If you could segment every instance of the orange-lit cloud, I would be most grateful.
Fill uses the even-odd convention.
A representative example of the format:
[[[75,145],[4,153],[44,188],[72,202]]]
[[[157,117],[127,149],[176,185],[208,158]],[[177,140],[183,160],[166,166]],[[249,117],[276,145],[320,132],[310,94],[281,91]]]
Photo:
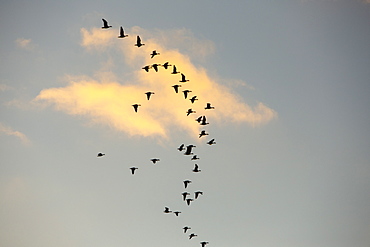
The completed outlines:
[[[0,134],[4,134],[10,136],[14,136],[18,138],[25,144],[29,144],[30,142],[26,135],[20,132],[21,131],[16,131],[14,130],[10,127],[5,125],[0,122]]]
[[[243,102],[242,98],[236,95],[227,87],[221,84],[208,73],[206,69],[193,64],[189,55],[183,54],[180,50],[201,58],[213,52],[213,42],[195,39],[191,33],[185,30],[180,30],[172,32],[160,31],[151,32],[135,26],[127,32],[129,37],[122,39],[117,39],[118,31],[114,29],[102,30],[96,27],[90,30],[82,29],[82,46],[92,51],[97,50],[101,51],[109,47],[116,49],[124,59],[124,66],[129,66],[133,72],[123,77],[113,72],[114,66],[121,66],[120,62],[109,60],[107,64],[93,76],[87,76],[79,77],[67,76],[67,85],[63,87],[46,89],[41,91],[35,100],[54,104],[57,109],[73,115],[84,115],[94,122],[106,124],[118,130],[132,135],[168,137],[173,131],[187,131],[197,136],[201,126],[195,122],[195,118],[201,115],[206,115],[210,122],[246,123],[255,126],[269,122],[277,116],[276,112],[262,103],[252,107]],[[142,67],[156,63],[162,64],[166,62],[175,65],[180,72],[185,74],[189,82],[183,83],[179,82],[181,74],[172,74],[172,65],[167,70],[160,66],[157,73],[152,69],[148,72],[143,71]],[[139,48],[135,46],[137,35],[140,35],[145,45]],[[156,92],[148,102],[144,93],[148,91]],[[204,110],[207,102],[215,106],[216,110]],[[134,112],[132,104],[141,104],[138,114]],[[186,89],[191,90],[188,98],[184,99],[182,91]],[[173,88],[173,84],[182,84],[177,95]],[[151,59],[150,54],[154,49],[161,54]],[[186,111],[191,108],[198,113],[186,116]],[[196,95],[198,99],[193,105],[189,99]],[[174,49],[178,45],[181,49]]]
[[[15,40],[15,42],[17,45],[19,47],[26,50],[30,50],[29,51],[34,49],[36,47],[33,44],[31,39],[29,39],[19,38]]]

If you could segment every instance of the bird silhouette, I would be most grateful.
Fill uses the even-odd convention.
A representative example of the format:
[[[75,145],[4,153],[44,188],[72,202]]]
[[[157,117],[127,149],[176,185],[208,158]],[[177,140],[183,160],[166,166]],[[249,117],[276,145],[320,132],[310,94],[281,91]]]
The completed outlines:
[[[167,207],[165,207],[164,213],[171,213],[172,211]]]
[[[139,169],[136,167],[131,167],[130,169],[133,176],[135,172],[135,170]]]
[[[180,85],[176,85],[178,84],[172,86],[174,89],[177,94],[178,92],[178,88],[182,86]]]
[[[204,242],[200,242],[201,246],[201,247],[205,247],[209,242],[202,241]]]
[[[190,145],[186,147],[186,151],[185,151],[184,155],[192,155],[193,153],[192,152],[192,148],[197,146],[191,145]]]
[[[183,192],[182,194],[184,202],[186,199],[187,195],[189,195],[191,194],[187,192]]]
[[[185,76],[182,72],[181,75],[182,78],[179,82],[185,83],[186,82],[190,80],[186,80]]]
[[[184,228],[183,226],[184,233],[188,232],[186,231],[192,228],[191,227],[185,226]]]
[[[210,134],[206,133],[205,129],[204,131],[203,129],[199,135],[199,139],[200,138],[203,136],[208,135]]]
[[[149,69],[152,67],[149,65],[145,66],[141,69],[143,69],[147,72],[149,72]]]
[[[208,140],[207,144],[210,145],[216,144],[215,139],[213,139],[209,141]]]
[[[168,63],[170,62],[165,62],[162,66],[166,69],[168,69],[169,66],[173,66]]]
[[[201,125],[205,125],[210,124],[206,122],[206,116],[204,116],[203,115],[202,120],[200,124]]]
[[[202,119],[203,116],[200,116],[196,119],[194,120],[197,121],[199,123],[201,123]]]
[[[149,100],[151,95],[156,93],[152,92],[147,92],[145,93],[147,96],[148,101]]]
[[[192,160],[197,160],[200,159],[196,156],[198,155],[194,155],[191,159]]]
[[[211,104],[212,103],[207,103],[206,107],[203,109],[214,109],[213,105],[212,107]]]
[[[160,53],[159,53],[155,50],[154,49],[150,55],[151,55],[151,59],[152,58],[157,55],[160,55]]]
[[[191,201],[193,201],[193,199],[187,198],[186,201],[188,206],[190,206]]]
[[[203,195],[203,192],[201,191],[197,191],[193,193],[195,193],[195,199],[196,199],[200,196],[198,195]]]
[[[177,74],[181,72],[177,71],[177,69],[175,65],[173,66],[173,70],[171,74]]]
[[[185,149],[184,146],[186,145],[182,144],[181,144],[178,149],[179,151],[183,151]]]
[[[141,40],[140,36],[137,36],[137,41],[135,45],[135,46],[140,47],[144,45],[146,45],[142,43]]]
[[[185,90],[181,92],[185,93],[184,94],[185,99],[187,99],[188,93],[193,92],[189,90]]]
[[[99,153],[98,152],[97,157],[102,157],[106,154],[102,153]]]
[[[179,215],[181,212],[180,211],[176,211],[173,213],[177,216],[179,216]]]
[[[157,164],[155,163],[161,160],[157,158],[154,158],[150,160],[154,163],[152,164]]]
[[[197,96],[194,96],[190,99],[191,103],[194,103],[197,99],[198,101]]]
[[[128,36],[129,35],[125,35],[124,32],[122,25],[120,28],[120,36],[119,34],[118,38],[124,38]]]
[[[197,235],[193,233],[192,232],[189,236],[189,240],[193,238],[193,237],[197,237]]]
[[[194,111],[190,108],[191,109],[188,109],[187,113],[186,111],[187,115],[188,116],[192,113],[196,113],[196,111]]]
[[[103,23],[103,25],[102,29],[107,29],[113,26],[109,26],[107,21],[104,19],[102,19]]]
[[[196,163],[195,166],[193,170],[191,171],[196,172],[201,172],[201,170],[200,170],[198,165]]]
[[[188,184],[192,183],[192,181],[190,180],[184,180],[183,183],[184,183],[184,187],[187,188]]]
[[[138,107],[142,105],[138,104],[135,104],[131,106],[135,107],[134,108],[135,112],[139,111],[138,110]]]
[[[160,66],[160,64],[152,64],[152,69],[153,67],[155,71],[158,72],[158,66]]]

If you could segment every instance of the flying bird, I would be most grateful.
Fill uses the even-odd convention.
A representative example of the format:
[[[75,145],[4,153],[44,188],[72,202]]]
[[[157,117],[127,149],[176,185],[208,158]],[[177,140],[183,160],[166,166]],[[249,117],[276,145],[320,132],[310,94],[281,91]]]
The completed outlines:
[[[150,55],[151,55],[151,59],[152,58],[157,55],[160,55],[160,53],[159,53],[155,50],[154,49]]]
[[[194,111],[190,108],[191,109],[188,109],[186,113],[187,113],[187,117],[188,116],[192,113],[196,113],[196,111]]]
[[[157,73],[158,71],[158,66],[160,66],[160,64],[153,64],[152,66]]]
[[[191,159],[192,160],[197,160],[200,159],[196,156],[198,155],[194,155]]]
[[[135,45],[134,46],[140,47],[146,44],[141,43],[141,39],[140,36],[137,36],[137,41]]]
[[[171,213],[172,211],[167,207],[165,207],[164,213]]]
[[[184,144],[181,144],[179,148],[178,149],[179,151],[183,151],[185,148],[184,149]]]
[[[211,104],[212,103],[207,103],[206,107],[203,109],[214,109],[213,105],[212,107]]]
[[[198,165],[196,163],[195,166],[193,170],[191,171],[196,172],[201,172],[201,170],[200,170]]]
[[[197,99],[198,101],[197,96],[194,96],[190,99],[191,103],[194,103]]]
[[[168,69],[169,66],[173,66],[168,63],[170,62],[167,62],[162,65],[165,69]]]
[[[150,160],[154,163],[152,164],[157,164],[155,163],[161,160],[157,158],[154,158]]]
[[[177,216],[179,216],[179,215],[181,212],[180,211],[176,211],[173,213]]]
[[[192,228],[191,227],[185,226],[184,228],[183,226],[184,233],[188,232],[186,231]]]
[[[185,76],[182,72],[181,75],[182,78],[179,82],[185,83],[186,82],[190,80],[186,80]]]
[[[187,192],[183,192],[182,194],[184,202],[186,199],[187,195],[189,195],[191,194]]]
[[[148,101],[149,100],[151,95],[156,93],[152,92],[147,92],[145,93],[147,96]]]
[[[201,116],[196,119],[194,120],[197,121],[199,124],[202,120],[202,117],[204,116]]]
[[[192,148],[196,146],[190,145],[186,147],[186,151],[185,151],[184,155],[192,155],[193,153],[192,152]]]
[[[187,188],[188,184],[189,184],[193,181],[188,180],[184,180],[183,183],[184,183],[184,187]]]
[[[200,196],[198,195],[203,195],[203,192],[201,191],[197,191],[193,193],[195,193],[195,199],[196,199]]]
[[[135,170],[139,169],[136,167],[131,167],[130,169],[133,176],[135,172]]]
[[[104,19],[102,19],[103,23],[103,25],[102,29],[107,29],[113,26],[109,26],[107,21]]]
[[[210,145],[216,144],[215,139],[213,139],[208,142],[206,143]]]
[[[131,106],[135,107],[134,108],[135,112],[139,111],[138,110],[138,107],[142,105],[138,104],[135,104]]]
[[[206,116],[204,116],[203,115],[202,120],[200,124],[201,125],[205,125],[210,124],[206,122]]]
[[[188,93],[193,92],[189,90],[185,90],[181,92],[185,93],[184,94],[185,99],[187,99]]]
[[[205,129],[204,131],[203,129],[199,135],[199,139],[200,138],[203,136],[208,135],[210,134],[206,133]]]
[[[201,246],[201,247],[205,247],[209,242],[202,241],[204,242],[200,242]]]
[[[101,157],[105,155],[104,153],[99,153],[98,152],[97,157]]]
[[[193,238],[193,237],[197,237],[197,235],[193,233],[192,232],[189,236],[189,240]]]
[[[125,35],[124,32],[122,25],[120,28],[120,36],[119,34],[118,38],[124,38],[128,36],[129,35]]]
[[[175,65],[173,66],[173,70],[171,74],[177,74],[181,72],[177,71],[177,69]]]
[[[182,86],[180,85],[176,85],[178,84],[172,86],[174,89],[177,94],[178,92],[178,88]]]
[[[187,204],[189,207],[192,200],[193,202],[193,199],[188,198],[189,199],[186,199]]]
[[[152,67],[149,65],[146,66],[141,69],[143,69],[147,72],[149,72],[149,69]]]

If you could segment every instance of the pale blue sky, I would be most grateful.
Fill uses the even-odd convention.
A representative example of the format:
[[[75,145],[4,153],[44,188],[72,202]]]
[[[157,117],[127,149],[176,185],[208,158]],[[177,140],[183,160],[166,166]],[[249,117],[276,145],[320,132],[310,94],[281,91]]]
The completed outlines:
[[[370,243],[370,120],[370,2],[357,0],[215,1],[122,1],[0,1],[0,156],[0,245],[10,247],[45,247],[152,246],[157,247],[184,246],[200,246],[199,241],[210,241],[208,246],[263,247],[368,247]],[[210,122],[206,129],[218,144],[211,146],[199,142],[184,129],[171,127],[170,138],[134,136],[101,122],[93,123],[92,118],[84,115],[71,115],[50,105],[33,104],[33,100],[45,89],[66,87],[65,76],[83,76],[96,77],[103,68],[121,78],[131,78],[142,67],[133,67],[115,49],[90,50],[82,46],[81,29],[91,30],[102,27],[101,17],[107,19],[116,32],[121,24],[126,30],[142,30],[144,38],[151,36],[175,41],[166,45],[167,50],[173,49],[190,58],[193,65],[204,68],[217,84],[225,86],[244,103],[254,108],[259,102],[276,112],[276,116],[254,127],[245,122],[231,122],[226,118]],[[187,191],[203,190],[204,194],[188,208],[181,199],[182,181],[188,178],[194,181]],[[181,143],[198,145],[194,150],[199,157],[200,174],[192,174],[193,162],[176,150]],[[191,240],[181,230],[187,224],[199,236]],[[164,206],[183,212],[179,217],[163,214]],[[179,29],[185,32],[186,42],[175,38]],[[140,167],[134,177],[129,173],[130,166]],[[217,114],[223,99],[214,99]],[[149,159],[156,157],[162,160],[156,165],[151,165]],[[107,154],[101,159],[95,158],[99,151]],[[202,55],[208,47],[211,53]]]

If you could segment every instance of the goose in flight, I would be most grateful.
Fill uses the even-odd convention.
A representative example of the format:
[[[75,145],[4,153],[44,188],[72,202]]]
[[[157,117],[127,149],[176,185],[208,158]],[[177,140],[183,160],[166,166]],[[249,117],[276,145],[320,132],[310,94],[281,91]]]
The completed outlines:
[[[154,163],[152,164],[157,164],[155,163],[161,160],[157,158],[154,158],[150,160]]]
[[[184,202],[186,199],[187,195],[189,195],[191,194],[187,192],[183,192],[182,194]]]
[[[193,92],[189,90],[185,90],[183,91],[185,99],[187,99],[188,93]]]
[[[175,65],[173,66],[173,70],[171,74],[177,74],[181,72],[177,71],[177,69]]]
[[[177,216],[180,216],[178,215],[182,212],[178,211],[174,211],[176,212],[172,212]]]
[[[186,231],[192,228],[191,227],[185,226],[184,228],[183,226],[184,233],[188,232]]]
[[[141,39],[140,36],[137,36],[137,41],[135,45],[134,46],[140,47],[146,44],[141,43]]]
[[[192,181],[188,180],[184,180],[183,183],[184,183],[184,187],[187,188],[188,184],[192,183]]]
[[[178,88],[182,86],[180,85],[176,85],[178,84],[172,86],[174,89],[177,94],[178,92]]]
[[[134,108],[135,112],[139,111],[138,110],[138,107],[142,105],[138,104],[135,104],[131,106],[135,107]]]
[[[198,155],[195,155],[190,159],[192,160],[196,160],[201,159],[196,156]]]
[[[202,120],[200,124],[201,125],[205,125],[210,124],[206,122],[206,116],[204,116],[203,115]]]
[[[215,139],[213,139],[208,142],[206,143],[209,145],[211,145],[216,144]]]
[[[193,237],[197,237],[197,235],[193,233],[192,232],[189,236],[189,240],[193,238]]]
[[[188,116],[192,113],[196,113],[196,111],[194,111],[190,108],[191,109],[188,109],[186,113],[187,113],[187,117]]]
[[[147,72],[149,72],[149,69],[152,67],[149,65],[145,66],[141,69],[143,69]]]
[[[197,191],[193,193],[195,193],[195,199],[196,199],[200,196],[198,195],[203,195],[203,192],[201,191]]]
[[[170,62],[167,62],[162,65],[165,69],[168,69],[169,66],[173,66],[168,63]]]
[[[145,93],[147,96],[148,101],[149,100],[151,95],[156,93],[152,92],[147,92]]]
[[[194,153],[191,152],[193,147],[194,146],[188,146],[187,145],[186,150],[184,154],[185,155],[191,155]]]
[[[155,50],[154,49],[150,55],[151,55],[151,59],[152,58],[157,55],[160,55],[160,53],[159,53]]]
[[[183,151],[185,148],[184,149],[184,144],[181,144],[179,148],[178,149],[179,151]]]
[[[189,207],[192,200],[193,202],[193,199],[189,198],[187,199],[186,200],[187,204]]]
[[[171,213],[172,211],[167,207],[165,207],[164,213]]]
[[[210,134],[206,133],[205,129],[204,131],[203,129],[199,135],[199,139],[200,138],[203,136],[208,135]]]
[[[201,170],[200,170],[198,165],[196,163],[195,166],[193,170],[191,171],[196,172],[201,172]]]
[[[102,153],[99,153],[98,152],[97,157],[102,157],[106,154]]]
[[[203,109],[214,109],[213,105],[212,107],[211,104],[212,103],[207,103],[206,107]]]
[[[190,80],[186,80],[185,76],[182,72],[181,74],[182,78],[179,82],[185,83],[186,82]]]
[[[197,96],[194,96],[190,99],[191,103],[194,103],[197,99],[198,101]]]
[[[125,35],[124,32],[122,25],[120,28],[120,36],[119,34],[118,38],[124,38],[128,36],[129,35]]]
[[[102,19],[103,23],[103,25],[102,29],[107,29],[113,26],[109,26],[107,21],[104,19]]]
[[[160,66],[160,64],[153,64],[152,66],[157,73],[158,71],[158,66]]]
[[[200,242],[201,246],[201,247],[205,247],[209,242],[202,241],[204,242]]]
[[[133,176],[135,172],[135,170],[139,169],[136,167],[131,167],[130,169]]]
[[[194,120],[197,121],[199,124],[202,120],[202,117],[204,116],[201,116],[196,119]]]

